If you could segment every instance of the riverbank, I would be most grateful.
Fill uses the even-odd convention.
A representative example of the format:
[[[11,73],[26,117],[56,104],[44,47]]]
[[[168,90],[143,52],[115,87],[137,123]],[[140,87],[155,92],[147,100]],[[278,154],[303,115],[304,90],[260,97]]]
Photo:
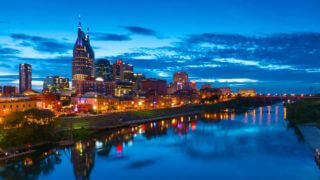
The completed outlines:
[[[298,125],[301,124],[309,124],[311,123],[317,126],[318,127],[320,127],[320,100],[318,99],[304,99],[306,100],[301,100],[294,103],[290,104],[287,105],[287,118],[292,122]]]
[[[303,138],[310,146],[313,150],[320,148],[320,128],[319,130],[320,124],[320,100],[318,99],[308,99],[306,100],[301,100],[296,102],[292,104],[288,104],[287,107],[287,117],[288,119],[293,125],[301,134]]]
[[[226,111],[240,113],[244,112],[256,107],[270,105],[279,102],[279,100],[271,97],[267,98],[263,97],[254,97],[250,98],[237,98],[229,101],[208,105],[191,105],[173,108],[159,109],[137,111],[113,113],[98,115],[93,115],[82,117],[62,117],[54,123],[54,127],[51,132],[46,133],[50,136],[45,140],[52,144],[66,146],[71,145],[75,142],[81,140],[88,139],[98,132],[130,126],[143,123],[178,117],[181,116],[186,116],[195,114],[199,114],[203,112],[224,112]],[[3,149],[21,149],[27,147],[24,145],[15,144],[14,147],[3,147]],[[2,139],[2,141],[10,141],[10,139]],[[28,136],[24,138],[28,141]],[[34,143],[24,143],[29,145]],[[37,134],[31,135],[29,136],[36,136]],[[38,144],[42,142],[34,142]]]
[[[320,148],[320,129],[316,127],[313,125],[298,125],[297,127],[303,136],[304,140],[308,143],[313,150],[318,149]]]

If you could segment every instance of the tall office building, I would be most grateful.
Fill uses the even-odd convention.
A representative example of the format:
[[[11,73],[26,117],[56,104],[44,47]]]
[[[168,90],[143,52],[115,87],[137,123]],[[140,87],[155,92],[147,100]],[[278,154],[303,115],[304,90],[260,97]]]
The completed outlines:
[[[88,78],[93,78],[94,76],[94,52],[90,44],[89,36],[89,32],[85,33],[82,30],[80,18],[79,16],[78,33],[77,40],[76,40],[73,51],[72,68],[72,86],[74,90],[78,88],[77,86],[82,83],[78,81],[82,81]]]
[[[173,78],[174,83],[187,84],[188,82],[188,74],[185,72],[177,72],[175,73],[174,74],[174,80]]]
[[[32,79],[32,69],[30,64],[20,64],[19,67],[19,89],[20,93],[22,93],[27,90],[31,90],[32,88],[32,83],[31,85]]]
[[[133,81],[134,75],[133,70],[133,66],[131,64],[125,63],[121,60],[116,60],[112,67],[113,75],[113,80],[116,81]]]
[[[174,74],[173,81],[174,87],[177,89],[175,90],[187,89],[189,86],[188,74],[185,72],[177,72],[175,73]]]
[[[109,60],[105,59],[99,59],[95,64],[95,74],[96,78],[102,80],[106,82],[107,81],[112,81],[112,67]]]

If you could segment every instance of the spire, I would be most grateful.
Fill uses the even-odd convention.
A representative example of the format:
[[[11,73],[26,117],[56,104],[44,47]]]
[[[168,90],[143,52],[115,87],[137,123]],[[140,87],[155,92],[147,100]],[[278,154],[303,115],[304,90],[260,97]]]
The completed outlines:
[[[78,20],[78,28],[81,29],[81,17],[79,13]]]
[[[86,36],[87,41],[89,38],[89,27],[87,27]]]

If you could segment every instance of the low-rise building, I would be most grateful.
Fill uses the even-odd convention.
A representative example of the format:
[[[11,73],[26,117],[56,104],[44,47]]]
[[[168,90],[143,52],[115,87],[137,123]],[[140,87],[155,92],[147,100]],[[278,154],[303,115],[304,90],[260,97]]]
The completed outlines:
[[[43,91],[48,91],[50,93],[58,93],[62,91],[69,90],[69,79],[64,77],[58,76],[47,76],[44,80],[43,87]]]
[[[227,87],[221,87],[223,88],[218,88],[220,89],[222,94],[225,95],[232,94],[232,92],[231,88]]]
[[[127,95],[131,92],[133,88],[133,84],[132,82],[124,81],[117,81],[116,84],[115,89],[115,93],[114,93],[116,97],[121,97],[125,95]]]
[[[149,78],[142,81],[142,90],[146,92],[148,96],[149,95],[156,96],[166,95],[167,93],[167,87],[166,80],[157,79],[153,79]]]
[[[204,99],[209,98],[213,96],[220,96],[222,95],[222,91],[218,88],[205,88],[200,90],[200,95],[201,99]]]
[[[10,96],[14,96],[18,94],[18,87],[14,86],[4,86],[3,89],[3,96],[8,96],[6,97]]]
[[[256,90],[254,89],[238,89],[238,95],[245,97],[256,96],[257,94]]]
[[[201,87],[201,89],[211,88],[211,84],[202,84]]]
[[[72,100],[72,104],[74,104],[76,108],[75,107],[75,111],[85,111],[92,110],[101,112],[105,112],[115,110],[117,109],[117,100],[114,98],[109,97],[105,97],[99,94],[95,93],[86,93],[85,95],[81,96],[73,97]]]
[[[0,116],[5,116],[11,113],[19,111],[24,111],[28,109],[35,108],[39,108],[39,101],[30,99],[29,97],[0,97]]]

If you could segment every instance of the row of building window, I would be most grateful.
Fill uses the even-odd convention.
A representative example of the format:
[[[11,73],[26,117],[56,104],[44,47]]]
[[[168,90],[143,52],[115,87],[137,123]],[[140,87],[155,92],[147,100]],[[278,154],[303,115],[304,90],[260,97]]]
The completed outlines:
[[[30,103],[28,106],[29,108],[33,106],[32,105]],[[24,109],[26,107],[24,103],[22,106]],[[12,108],[13,106],[14,105],[10,105],[9,108]],[[3,105],[3,108],[6,108],[6,105]],[[19,105],[16,105],[16,108],[19,108]],[[37,107],[36,106],[34,103],[33,107]]]

